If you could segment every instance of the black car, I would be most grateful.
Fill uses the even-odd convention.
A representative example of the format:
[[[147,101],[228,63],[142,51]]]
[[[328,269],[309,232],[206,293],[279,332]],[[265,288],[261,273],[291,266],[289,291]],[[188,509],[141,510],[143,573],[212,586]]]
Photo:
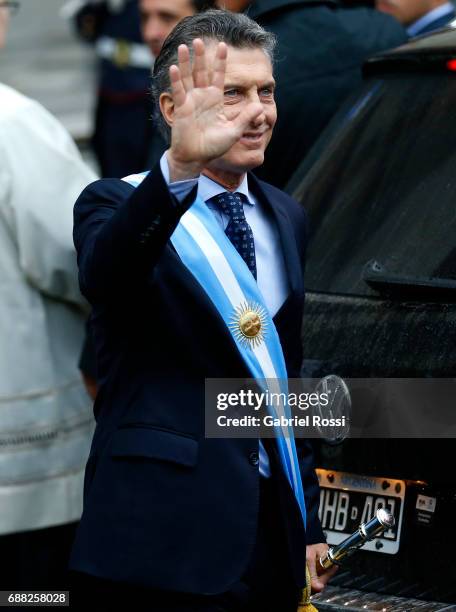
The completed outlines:
[[[311,226],[306,275],[306,306],[303,324],[304,376],[316,378],[332,374],[347,378],[417,378],[454,379],[456,366],[456,30],[446,29],[369,60],[364,68],[364,85],[343,107],[294,176],[288,190],[308,210]],[[320,514],[330,543],[337,543],[382,504],[395,512],[397,526],[355,554],[322,594],[313,598],[319,610],[456,610],[456,439],[441,437],[437,439],[348,439],[339,444],[318,443],[317,454],[322,492]],[[454,385],[454,418],[456,423],[456,389]]]

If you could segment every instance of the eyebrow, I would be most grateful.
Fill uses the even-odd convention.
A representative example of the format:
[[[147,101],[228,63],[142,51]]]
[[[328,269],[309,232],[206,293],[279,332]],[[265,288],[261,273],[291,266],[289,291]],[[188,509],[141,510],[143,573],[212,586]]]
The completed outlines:
[[[228,83],[224,85],[224,89],[228,89],[244,88],[245,90],[246,86],[244,84],[240,83]],[[270,80],[263,84],[261,84],[261,88],[267,88],[267,87],[271,88],[275,88],[276,84],[274,80]]]
[[[166,10],[167,9],[160,9],[162,10],[158,10],[155,14],[160,18],[177,18],[176,14]],[[154,13],[145,9],[140,9],[140,17],[143,19],[147,19],[152,16],[153,16]]]

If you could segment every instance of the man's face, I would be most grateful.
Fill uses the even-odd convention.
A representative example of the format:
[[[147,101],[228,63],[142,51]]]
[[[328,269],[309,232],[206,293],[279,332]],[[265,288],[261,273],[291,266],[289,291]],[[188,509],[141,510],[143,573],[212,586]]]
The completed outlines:
[[[6,42],[6,36],[9,20],[9,9],[5,7],[0,7],[0,49],[4,47]]]
[[[155,57],[158,55],[166,38],[176,25],[180,21],[185,17],[193,15],[195,11],[191,0],[140,0],[139,4],[141,19],[141,26],[143,38]]]
[[[442,4],[446,1],[444,0],[376,0],[376,6],[377,10],[390,14],[393,16],[404,25],[409,25],[416,21],[426,14],[438,5]]]
[[[215,176],[219,171],[240,174],[259,166],[263,163],[265,150],[271,138],[273,129],[277,118],[277,111],[274,96],[275,83],[272,72],[272,66],[270,60],[261,49],[238,49],[228,46],[224,92],[224,105],[225,115],[230,119],[235,118],[248,104],[260,102],[264,111],[251,124],[236,143],[221,157],[209,163],[207,169]],[[215,45],[207,46],[208,66],[212,64],[215,54]]]

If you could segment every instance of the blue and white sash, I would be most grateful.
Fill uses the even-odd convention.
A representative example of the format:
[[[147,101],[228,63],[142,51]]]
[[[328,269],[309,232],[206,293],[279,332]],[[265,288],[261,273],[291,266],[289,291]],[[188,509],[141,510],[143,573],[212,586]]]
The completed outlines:
[[[286,398],[288,393],[287,372],[281,345],[277,331],[253,276],[242,258],[226,235],[209,208],[201,199],[197,198],[181,219],[171,238],[172,243],[182,261],[207,294],[225,322],[245,363],[263,391]],[[294,436],[292,427],[275,427],[278,449],[283,468],[296,496],[306,526],[306,508]],[[255,309],[260,315],[262,326],[266,331],[259,342],[248,342],[239,335],[233,322],[239,318],[239,314],[250,308]],[[267,405],[271,416],[291,416],[287,402],[278,401]],[[137,188],[148,173],[128,176],[124,180]]]

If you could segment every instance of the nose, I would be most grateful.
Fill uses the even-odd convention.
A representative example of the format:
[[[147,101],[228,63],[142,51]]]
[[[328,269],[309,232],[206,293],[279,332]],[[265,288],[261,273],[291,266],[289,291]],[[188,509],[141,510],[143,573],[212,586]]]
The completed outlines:
[[[251,124],[253,128],[258,128],[263,125],[266,121],[266,115],[263,108],[263,111],[252,119]]]
[[[262,113],[252,119],[251,124],[253,125],[251,126],[257,128],[264,124],[266,120],[266,116],[264,112],[264,110]]]
[[[145,42],[149,44],[153,43],[157,44],[158,43],[162,43],[165,37],[163,35],[163,29],[160,24],[159,20],[150,18],[143,22],[142,32]]]
[[[262,124],[266,122],[266,115],[263,108],[263,112],[258,115],[252,119],[251,123],[252,127],[256,128],[261,126]],[[256,93],[256,91],[250,96],[249,101],[251,103],[261,104],[261,101],[257,91]]]

